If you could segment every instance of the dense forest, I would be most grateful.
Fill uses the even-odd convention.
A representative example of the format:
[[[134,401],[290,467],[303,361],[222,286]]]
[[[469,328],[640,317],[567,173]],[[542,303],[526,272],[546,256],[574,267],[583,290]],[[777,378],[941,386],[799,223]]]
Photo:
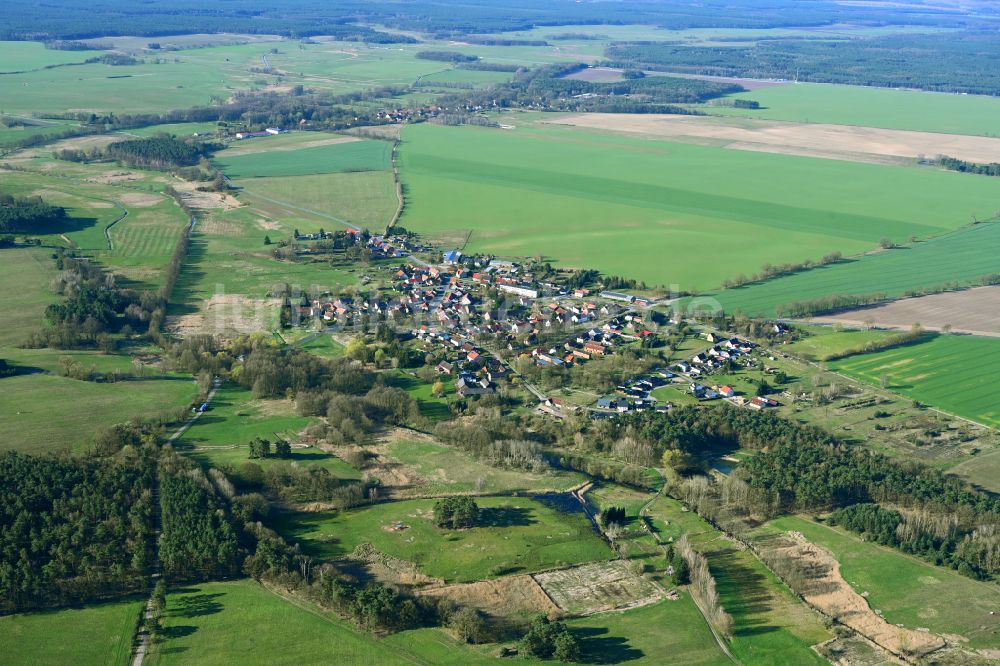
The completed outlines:
[[[825,1],[802,3],[759,1],[736,5],[718,0],[695,4],[673,1],[653,3],[630,0],[613,3],[581,3],[570,0],[514,0],[500,4],[487,0],[450,3],[415,0],[403,3],[373,3],[362,0],[346,0],[335,5],[317,0],[265,2],[261,0],[232,0],[208,9],[193,0],[179,0],[167,6],[158,4],[136,5],[119,0],[67,0],[55,12],[47,5],[20,0],[5,3],[5,20],[0,33],[1,39],[78,39],[111,35],[155,36],[177,34],[224,32],[297,36],[330,35],[342,40],[388,43],[413,41],[410,36],[381,31],[365,26],[382,25],[400,30],[414,31],[442,38],[528,29],[540,26],[614,24],[646,24],[678,29],[699,27],[760,28],[827,25],[836,23],[897,24],[970,27],[988,24],[989,7],[978,9],[985,17],[926,6],[904,8],[844,4]]]
[[[65,209],[61,207],[48,204],[39,197],[17,197],[0,193],[0,233],[27,233],[42,234],[56,232],[66,223],[67,217]]]
[[[947,92],[994,95],[1000,94],[1000,39],[995,32],[964,32],[957,34],[895,35],[864,39],[836,40],[763,40],[750,47],[732,46],[693,47],[665,42],[637,42],[612,45],[606,51],[607,60],[614,66],[655,69],[690,73],[887,87],[900,87]]]
[[[54,155],[57,159],[80,162],[107,159],[115,160],[128,167],[166,170],[197,165],[202,158],[209,155],[215,146],[207,143],[180,139],[169,136],[157,136],[148,138],[133,139],[112,143],[102,150],[94,149],[89,150],[67,149],[56,151]]]
[[[0,610],[9,611],[60,605],[135,592],[145,588],[145,577],[153,560],[153,463],[146,453],[132,449],[111,460],[36,457],[10,452],[0,455]]]

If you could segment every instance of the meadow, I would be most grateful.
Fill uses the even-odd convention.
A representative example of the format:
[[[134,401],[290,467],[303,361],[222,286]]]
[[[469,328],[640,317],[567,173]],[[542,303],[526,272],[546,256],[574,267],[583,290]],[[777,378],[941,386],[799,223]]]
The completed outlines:
[[[410,440],[400,439],[389,444],[387,451],[390,457],[415,470],[426,483],[420,486],[419,493],[456,494],[472,492],[503,492],[547,489],[559,491],[567,490],[583,482],[585,478],[575,473],[566,472],[536,473],[495,467],[477,460],[458,449],[428,440]]]
[[[807,326],[801,325],[795,327],[803,334],[800,339],[786,346],[787,351],[808,360],[825,360],[831,356],[862,347],[867,344],[898,334],[894,331],[838,328],[833,326]]]
[[[579,641],[584,663],[597,664],[621,663],[638,664],[720,665],[732,663],[718,648],[706,623],[689,595],[684,593],[678,601],[667,601],[623,612],[612,612],[571,620],[567,624]]]
[[[230,157],[223,151],[214,160],[215,166],[232,178],[250,178],[288,176],[303,176],[315,174],[354,171],[370,171],[387,170],[390,165],[391,144],[381,141],[363,140],[303,148],[293,151],[262,152]]]
[[[567,504],[575,500],[561,495],[557,502],[521,497],[483,497],[476,500],[482,510],[479,526],[466,530],[441,530],[433,524],[433,500],[411,500],[378,504],[371,507],[333,513],[286,514],[276,520],[275,527],[289,542],[301,544],[304,552],[320,558],[335,558],[350,554],[359,544],[369,543],[382,552],[417,564],[423,573],[452,582],[469,582],[511,573],[525,573],[585,562],[610,559],[614,552],[596,535],[581,510],[567,511]],[[392,528],[398,521],[408,527],[399,531]]]
[[[984,136],[1000,136],[1000,127],[996,119],[1000,109],[1000,100],[994,97],[815,83],[799,83],[762,88],[732,95],[726,99],[756,100],[763,107],[757,111],[723,106],[700,106],[701,110],[709,114],[816,123],[825,123]]]
[[[241,198],[246,202],[258,195],[277,201],[284,201],[292,203],[299,207],[330,215],[375,232],[383,230],[394,215],[398,204],[393,177],[389,171],[346,172],[310,175],[240,179],[235,182],[236,186],[247,189]]]
[[[871,607],[882,612],[888,622],[901,624],[909,628],[925,627],[934,633],[957,634],[969,640],[962,645],[970,648],[995,647],[1000,627],[1000,618],[990,615],[1000,603],[1000,590],[992,583],[975,581],[949,569],[938,567],[889,548],[862,539],[856,535],[799,517],[787,516],[769,522],[768,527],[776,530],[801,532],[809,541],[830,551],[840,564],[843,577],[858,593],[865,594]]]
[[[0,450],[17,450],[29,453],[43,453],[70,449],[81,450],[98,430],[127,420],[131,417],[154,416],[184,407],[197,392],[192,380],[179,378],[153,378],[114,383],[97,383],[44,374],[3,378],[0,402]]]
[[[884,351],[854,356],[830,363],[831,369],[876,386],[880,385],[884,377],[886,388],[923,403],[993,427],[1000,427],[1000,411],[994,386],[995,378],[1000,375],[1000,339],[959,335],[931,336],[920,342]]]
[[[741,662],[758,664],[824,664],[810,647],[832,638],[818,617],[764,566],[750,551],[736,549],[731,541],[719,538],[721,533],[695,513],[683,510],[679,501],[661,496],[648,507],[647,514],[660,543],[675,540],[686,533],[693,547],[706,555],[719,592],[722,605],[734,618],[734,631],[728,647]]]
[[[380,638],[355,628],[347,621],[304,602],[289,600],[248,580],[230,582],[205,583],[169,591],[164,621],[164,642],[155,644],[146,662],[154,666],[184,665],[217,666],[232,664],[267,664],[295,666],[316,661],[318,655],[327,655],[330,660],[346,664],[484,664],[493,659],[465,648],[442,631],[435,629],[422,629]]]
[[[41,248],[0,249],[0,311],[4,324],[0,329],[0,347],[12,347],[23,343],[31,333],[42,325],[45,308],[59,299],[49,287],[50,280],[56,275],[55,263],[49,256],[50,252]]]
[[[1000,271],[1000,262],[994,253],[984,250],[1000,242],[1000,223],[990,222],[968,227],[924,241],[905,245],[897,248],[853,257],[838,263],[762,282],[718,292],[710,295],[728,312],[742,311],[746,314],[764,316],[774,315],[777,307],[836,294],[865,295],[884,294],[890,297],[900,297],[912,290],[939,287],[946,284],[974,285],[980,277]]]
[[[49,49],[39,42],[13,41],[0,41],[0,74],[7,74],[63,65],[83,63],[86,59],[101,55],[103,51],[69,51]]]
[[[0,616],[0,643],[5,664],[32,664],[38,666],[62,666],[70,663],[82,666],[123,666],[130,663],[132,640],[144,599],[96,604],[59,610]]]
[[[432,236],[444,237],[459,245],[468,237],[467,251],[490,251],[501,255],[544,256],[570,267],[588,267],[657,284],[700,290],[715,286],[725,279],[758,271],[762,265],[816,259],[835,249],[849,255],[874,248],[882,238],[928,237],[956,228],[968,221],[969,213],[992,216],[1000,183],[937,171],[758,153],[634,138],[572,128],[530,126],[515,117],[516,130],[420,125],[405,127],[400,153],[401,175],[408,192],[401,225]]]

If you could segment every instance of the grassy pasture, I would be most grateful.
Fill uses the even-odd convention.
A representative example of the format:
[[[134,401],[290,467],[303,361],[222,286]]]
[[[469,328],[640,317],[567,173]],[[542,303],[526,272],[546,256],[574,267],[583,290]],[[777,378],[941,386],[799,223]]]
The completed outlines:
[[[750,552],[735,549],[730,541],[721,539],[718,531],[693,512],[683,511],[680,503],[668,497],[659,497],[647,510],[660,541],[676,540],[686,533],[694,548],[706,554],[724,608],[734,617],[734,632],[729,644],[731,650],[743,663],[764,664],[824,664],[810,647],[832,637],[817,617]]]
[[[0,73],[7,74],[14,72],[22,72],[42,68],[69,64],[82,63],[89,58],[102,55],[103,51],[98,50],[86,51],[70,51],[47,49],[41,42],[13,41],[0,41]]]
[[[361,543],[370,543],[387,554],[416,563],[425,574],[454,582],[470,582],[509,573],[524,573],[589,561],[611,559],[612,551],[595,533],[581,511],[564,511],[572,500],[560,496],[558,506],[552,502],[522,497],[485,497],[476,499],[483,511],[480,526],[467,530],[439,530],[433,523],[433,500],[411,500],[379,504],[365,508],[334,513],[287,514],[276,523],[276,528],[292,543],[300,543],[305,552],[321,558],[334,558],[349,554]],[[391,528],[397,521],[409,526],[399,532]]]
[[[0,346],[15,346],[24,342],[28,335],[41,326],[46,305],[58,301],[57,296],[49,288],[50,281],[56,274],[55,264],[46,250],[39,248],[9,248],[0,251],[0,311],[4,324],[0,329]]]
[[[297,218],[275,219],[255,208],[245,207],[228,211],[212,211],[196,227],[189,256],[178,282],[178,289],[172,314],[191,313],[201,307],[203,301],[218,293],[246,295],[255,298],[263,298],[274,285],[287,283],[308,293],[314,286],[318,291],[335,290],[344,285],[356,283],[358,276],[354,270],[331,268],[326,261],[293,263],[275,260],[263,240],[267,234],[275,241],[290,237],[297,226],[302,232],[312,232],[324,226],[328,229],[335,228],[333,223]]]
[[[174,135],[180,137],[190,136],[196,133],[201,134],[214,132],[218,127],[218,123],[212,122],[207,122],[203,123],[174,123],[155,125],[133,129],[129,129],[127,133],[145,137],[152,136],[163,133]]]
[[[293,203],[297,206],[336,217],[373,231],[383,230],[394,214],[398,205],[393,177],[389,171],[348,172],[295,176],[257,178],[236,180],[236,184],[247,189],[242,199],[248,202],[257,194],[271,199]]]
[[[785,348],[790,352],[806,359],[824,360],[830,356],[863,346],[868,343],[877,341],[893,335],[898,332],[882,330],[842,329],[829,326],[797,326],[805,335],[799,340],[789,345]]]
[[[599,664],[627,663],[632,664],[674,664],[683,665],[732,663],[718,648],[702,616],[688,594],[683,594],[679,601],[666,601],[621,613],[613,612],[572,620],[567,623],[580,643],[584,663]]]
[[[969,419],[995,427],[1000,427],[1000,407],[994,379],[1000,375],[1000,339],[957,335],[931,336],[922,342],[884,351],[850,357],[830,363],[831,369],[877,386],[883,377],[887,379],[886,387],[913,399]]]
[[[529,116],[515,130],[419,125],[406,127],[399,156],[408,199],[401,223],[409,229],[458,239],[471,232],[468,251],[488,250],[502,255],[547,256],[566,266],[589,267],[683,289],[705,289],[739,273],[754,274],[763,264],[817,258],[836,249],[848,255],[874,248],[881,238],[925,237],[951,230],[966,222],[971,211],[992,215],[1000,183],[937,171],[757,153],[621,136],[570,128],[532,126]]]
[[[338,663],[351,665],[398,664],[484,664],[492,660],[464,647],[439,629],[424,629],[406,632],[381,639],[356,629],[348,622],[304,602],[292,602],[269,591],[252,581],[209,583],[177,589],[169,593],[164,620],[164,642],[155,645],[146,662],[154,666],[184,665],[221,666],[236,663],[251,665],[266,664],[296,666],[317,661],[317,655],[327,655]]]
[[[229,157],[223,151],[214,160],[217,167],[233,178],[248,178],[290,176],[303,176],[315,174],[354,171],[375,171],[388,169],[390,165],[391,144],[381,141],[364,140],[304,148],[298,150],[255,153]]]
[[[794,516],[786,516],[773,521],[767,526],[781,531],[799,531],[810,541],[830,551],[839,562],[844,579],[859,593],[868,593],[867,598],[871,607],[883,612],[887,622],[904,624],[908,628],[926,627],[936,633],[958,634],[969,640],[966,646],[971,648],[996,647],[1000,636],[1000,618],[989,613],[1000,605],[1000,590],[994,584],[972,580],[951,570],[935,566],[897,551],[861,539],[856,535]]]
[[[4,118],[0,115],[0,145],[39,135],[44,135],[57,133],[71,128],[74,124],[68,121],[45,121],[44,124],[35,124],[6,126],[2,123]]]
[[[13,449],[29,453],[37,453],[81,448],[96,430],[125,421],[134,416],[155,415],[184,406],[196,392],[192,381],[181,379],[149,379],[112,384],[88,382],[50,375],[35,374],[2,379],[0,387],[0,450]]]
[[[3,649],[3,660],[9,664],[33,664],[39,666],[60,666],[70,663],[82,666],[123,666],[129,663],[133,636],[145,600],[126,601],[97,604],[59,610],[0,616],[0,645]]]
[[[479,462],[460,450],[433,441],[397,440],[388,446],[389,456],[414,469],[428,484],[420,486],[420,493],[461,493],[479,490],[483,492],[500,492],[543,489],[566,490],[582,482],[584,478],[574,473],[553,473],[539,474],[517,470],[507,470]]]
[[[867,294],[884,293],[891,297],[898,297],[913,289],[936,287],[950,283],[972,285],[980,277],[1000,270],[1000,262],[994,253],[986,250],[1000,241],[1000,224],[990,222],[969,227],[925,241],[895,249],[859,256],[840,263],[751,285],[722,291],[711,295],[728,312],[739,310],[749,314],[765,316],[774,314],[775,307],[835,294]]]
[[[712,114],[804,122],[840,124],[958,134],[1000,136],[1000,123],[997,119],[1000,108],[1000,99],[992,97],[826,84],[802,83],[760,89],[731,95],[731,99],[757,100],[763,108],[755,110],[716,106],[699,107]]]

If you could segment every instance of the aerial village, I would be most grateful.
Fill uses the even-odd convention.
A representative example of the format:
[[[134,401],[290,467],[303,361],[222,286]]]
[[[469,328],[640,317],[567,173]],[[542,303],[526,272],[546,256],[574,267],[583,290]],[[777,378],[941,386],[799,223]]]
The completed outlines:
[[[385,288],[369,290],[364,296],[328,294],[303,296],[289,323],[333,334],[359,330],[374,321],[392,322],[399,340],[442,359],[434,366],[438,375],[453,380],[456,394],[462,398],[495,394],[503,385],[515,382],[536,397],[539,412],[559,419],[582,408],[541,390],[519,376],[514,363],[524,360],[540,367],[569,368],[615,354],[655,334],[647,323],[658,300],[619,291],[595,291],[568,287],[555,279],[538,277],[528,264],[489,256],[465,255],[457,249],[438,253],[409,234],[375,234],[352,228],[336,232],[295,233],[295,255],[304,255],[361,248],[386,271]],[[711,375],[734,364],[747,368],[757,367],[756,343],[734,337],[716,339],[710,332],[706,337],[712,346],[668,367],[658,367],[620,383],[611,394],[601,397],[586,410],[591,418],[606,418],[629,412],[668,411],[674,404],[653,397],[656,389],[671,384],[700,400],[725,400],[757,410],[779,405],[772,397],[742,397],[731,386],[711,384]],[[439,260],[431,262],[416,257],[416,252]]]

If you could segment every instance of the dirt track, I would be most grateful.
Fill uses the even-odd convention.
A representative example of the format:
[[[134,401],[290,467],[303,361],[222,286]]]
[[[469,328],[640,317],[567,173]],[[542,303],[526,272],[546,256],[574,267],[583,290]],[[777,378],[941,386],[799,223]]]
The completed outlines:
[[[1000,138],[979,137],[827,124],[816,124],[698,116],[683,116],[664,114],[624,114],[588,113],[561,117],[547,122],[719,145],[734,149],[821,157],[854,161],[880,162],[908,160],[923,156],[929,158],[944,155],[981,163],[1000,162]]]

